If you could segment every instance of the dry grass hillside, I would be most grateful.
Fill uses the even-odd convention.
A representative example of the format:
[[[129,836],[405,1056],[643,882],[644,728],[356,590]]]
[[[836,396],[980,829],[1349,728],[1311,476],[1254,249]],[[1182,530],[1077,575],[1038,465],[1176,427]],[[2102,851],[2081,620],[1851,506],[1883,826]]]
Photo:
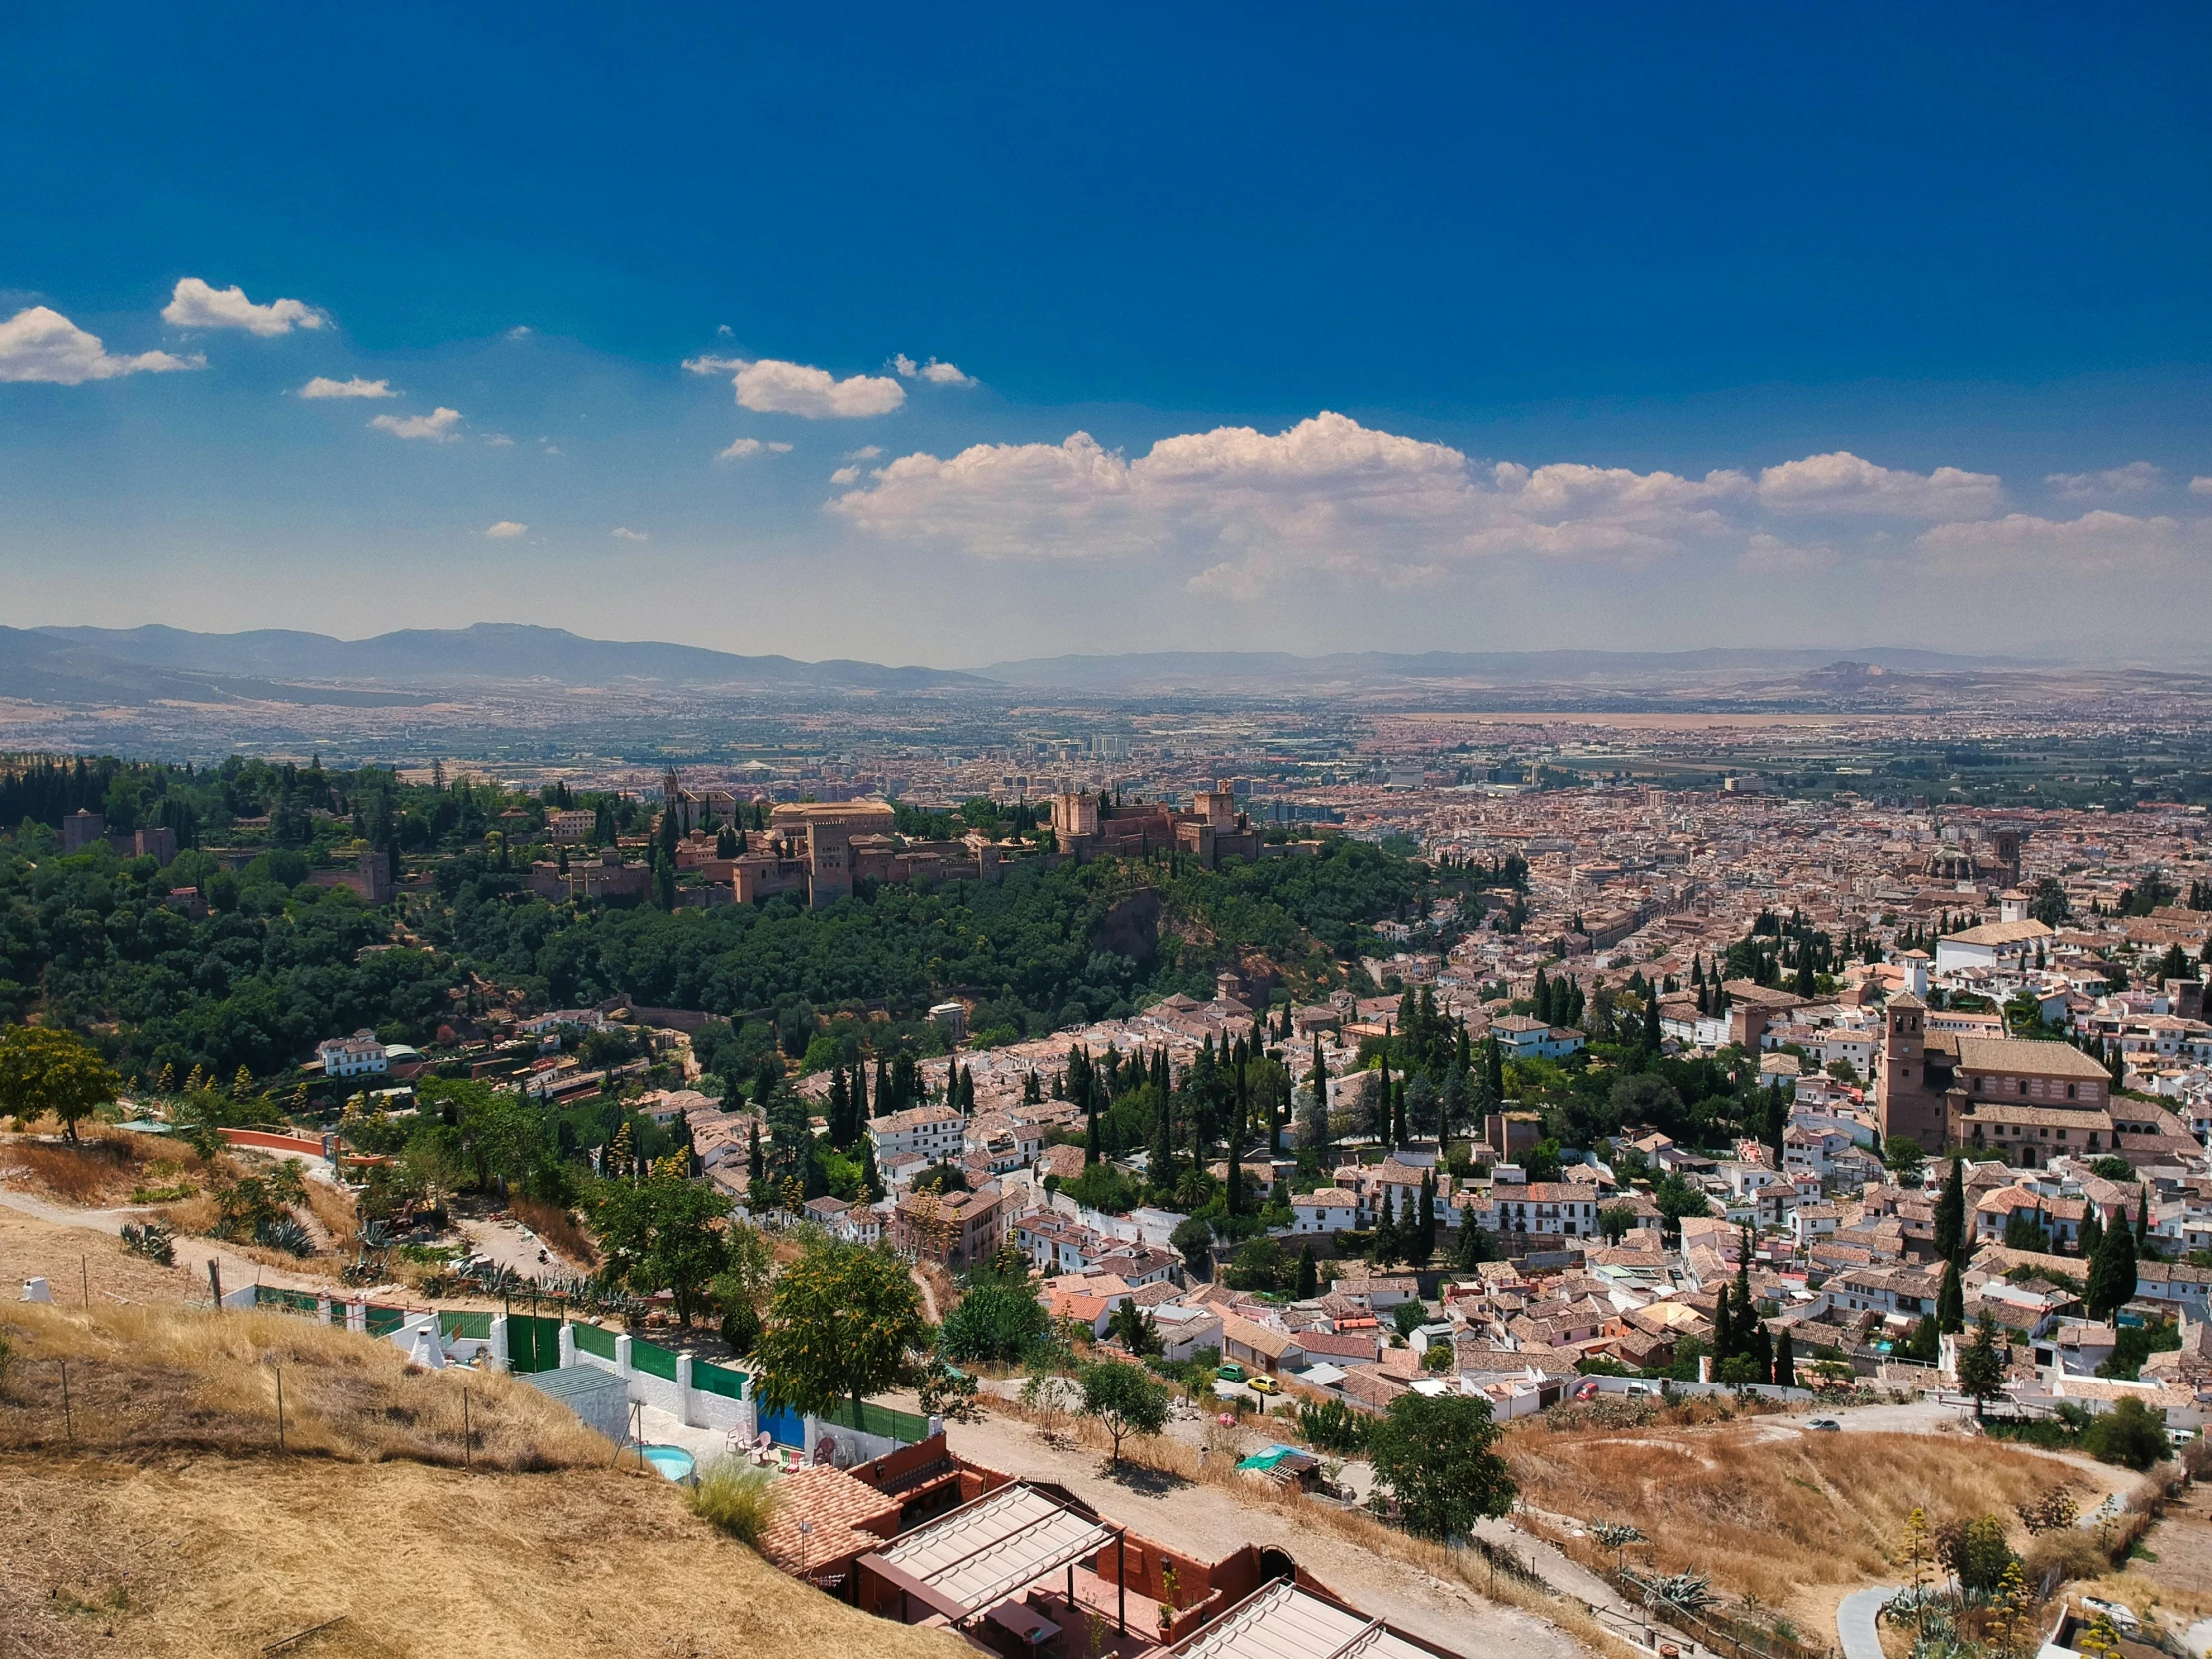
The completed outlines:
[[[1812,1434],[1754,1420],[1707,1428],[1648,1427],[1615,1432],[1527,1430],[1508,1436],[1507,1450],[1524,1499],[1536,1508],[1586,1521],[1626,1520],[1655,1540],[1649,1554],[1662,1571],[1707,1571],[1718,1589],[1811,1619],[1824,1618],[1839,1591],[1893,1576],[1892,1554],[1909,1511],[1921,1506],[1934,1524],[1992,1513],[2008,1522],[2017,1548],[2025,1539],[2013,1511],[2017,1502],[2065,1485],[2092,1507],[2091,1480],[2064,1462],[1994,1442],[1948,1434]]]
[[[249,1654],[327,1620],[340,1621],[283,1650],[302,1655],[726,1655],[781,1651],[893,1658],[957,1652],[948,1636],[884,1625],[797,1583],[686,1512],[675,1489],[656,1475],[606,1467],[611,1448],[525,1384],[503,1377],[413,1371],[394,1347],[285,1317],[108,1305],[84,1309],[0,1305],[10,1355],[0,1389],[0,1656],[106,1654],[192,1659]],[[286,1450],[276,1450],[276,1376],[282,1367]],[[467,1389],[471,1438],[464,1455],[460,1394]],[[66,1421],[59,1392],[64,1361],[71,1394]]]

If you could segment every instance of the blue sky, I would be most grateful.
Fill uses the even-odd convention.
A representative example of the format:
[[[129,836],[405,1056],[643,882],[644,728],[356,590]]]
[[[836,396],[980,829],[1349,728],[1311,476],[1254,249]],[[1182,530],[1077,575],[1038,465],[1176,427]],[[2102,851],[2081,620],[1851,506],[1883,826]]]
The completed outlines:
[[[19,27],[0,71],[0,569],[13,621],[311,627],[348,635],[437,622],[529,619],[611,636],[962,665],[1065,649],[2006,642],[2084,655],[2203,656],[2212,481],[2212,222],[2205,213],[2207,22],[2201,8],[1726,9],[1444,7],[1375,19],[1317,8],[779,12],[549,7],[305,15],[295,8],[48,14]],[[390,396],[303,396],[313,381]]]

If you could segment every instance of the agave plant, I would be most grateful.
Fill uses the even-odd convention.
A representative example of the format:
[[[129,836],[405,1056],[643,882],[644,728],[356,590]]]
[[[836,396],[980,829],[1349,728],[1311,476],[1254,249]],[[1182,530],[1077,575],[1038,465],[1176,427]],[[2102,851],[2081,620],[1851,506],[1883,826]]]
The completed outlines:
[[[314,1241],[304,1226],[297,1219],[287,1216],[264,1219],[255,1229],[255,1242],[266,1247],[284,1251],[299,1257],[312,1256],[315,1251]]]
[[[160,1265],[174,1266],[173,1236],[167,1227],[157,1222],[149,1222],[143,1225],[125,1224],[121,1230],[121,1239],[126,1251],[143,1256]]]
[[[1644,1582],[1647,1605],[1664,1604],[1686,1612],[1696,1612],[1713,1601],[1709,1577],[1702,1573],[1686,1572],[1656,1576]]]

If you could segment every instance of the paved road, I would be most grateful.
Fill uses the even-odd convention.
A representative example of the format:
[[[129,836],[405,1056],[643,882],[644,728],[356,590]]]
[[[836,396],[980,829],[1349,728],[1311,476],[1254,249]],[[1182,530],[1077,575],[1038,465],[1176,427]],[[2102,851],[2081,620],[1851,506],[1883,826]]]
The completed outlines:
[[[1884,1603],[1899,1593],[1901,1586],[1877,1586],[1855,1592],[1845,1597],[1839,1605],[1837,1616],[1838,1632],[1844,1659],[1885,1659],[1878,1635],[1876,1615]]]

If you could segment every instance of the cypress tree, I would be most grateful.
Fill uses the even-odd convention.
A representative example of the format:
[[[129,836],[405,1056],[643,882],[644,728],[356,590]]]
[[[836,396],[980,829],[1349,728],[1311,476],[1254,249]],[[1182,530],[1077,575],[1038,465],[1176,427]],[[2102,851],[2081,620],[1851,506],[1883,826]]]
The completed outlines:
[[[872,1114],[867,1095],[867,1069],[864,1057],[855,1062],[851,1072],[850,1085],[852,1100],[850,1119],[853,1135],[859,1135]],[[1034,1082],[1034,1072],[1030,1080]]]
[[[1731,1287],[1724,1280],[1717,1296],[1714,1323],[1712,1356],[1715,1366],[1732,1355],[1735,1349],[1735,1327],[1731,1307]]]
[[[1296,1296],[1300,1301],[1314,1298],[1319,1291],[1318,1262],[1311,1242],[1302,1246],[1297,1265]]]
[[[1487,1077],[1491,1098],[1501,1104],[1504,1099],[1504,1083],[1502,1071],[1502,1050],[1496,1038],[1485,1039]]]
[[[2084,1260],[2092,1259],[2097,1253],[2103,1234],[2101,1216],[2094,1203],[2086,1203],[2083,1218],[2078,1232],[2077,1249]]]
[[[1963,1159],[1953,1156],[1945,1187],[1935,1209],[1934,1226],[1936,1253],[1945,1260],[1955,1262],[1963,1251],[1965,1206],[1963,1187]],[[1961,1326],[1946,1326],[1945,1330],[1958,1330]]]
[[[1751,1328],[1751,1339],[1746,1349],[1757,1367],[1757,1382],[1771,1382],[1773,1364],[1773,1354],[1770,1334],[1764,1322],[1755,1318]]]
[[[1937,1302],[1938,1331],[1948,1334],[1962,1331],[1964,1320],[1962,1286],[1956,1259],[1946,1262]]]
[[[2105,1230],[2088,1273],[2085,1299],[2090,1318],[2100,1320],[2108,1318],[2134,1296],[2138,1279],[2134,1230],[2123,1213]]]
[[[1783,1387],[1796,1387],[1794,1369],[1794,1346],[1790,1329],[1786,1326],[1780,1333],[1775,1346],[1773,1364],[1773,1380],[1776,1386]]]
[[[1371,1261],[1380,1266],[1387,1266],[1398,1258],[1399,1250],[1398,1232],[1394,1208],[1394,1196],[1385,1189],[1383,1208],[1371,1245]]]
[[[1235,1216],[1242,1214],[1241,1173],[1239,1147],[1245,1128],[1245,1111],[1241,1100],[1233,1109],[1225,1171],[1225,1199],[1226,1215]]]
[[[1424,1171],[1419,1195],[1416,1246],[1416,1257],[1425,1265],[1434,1256],[1436,1241],[1436,1190],[1433,1170]]]

